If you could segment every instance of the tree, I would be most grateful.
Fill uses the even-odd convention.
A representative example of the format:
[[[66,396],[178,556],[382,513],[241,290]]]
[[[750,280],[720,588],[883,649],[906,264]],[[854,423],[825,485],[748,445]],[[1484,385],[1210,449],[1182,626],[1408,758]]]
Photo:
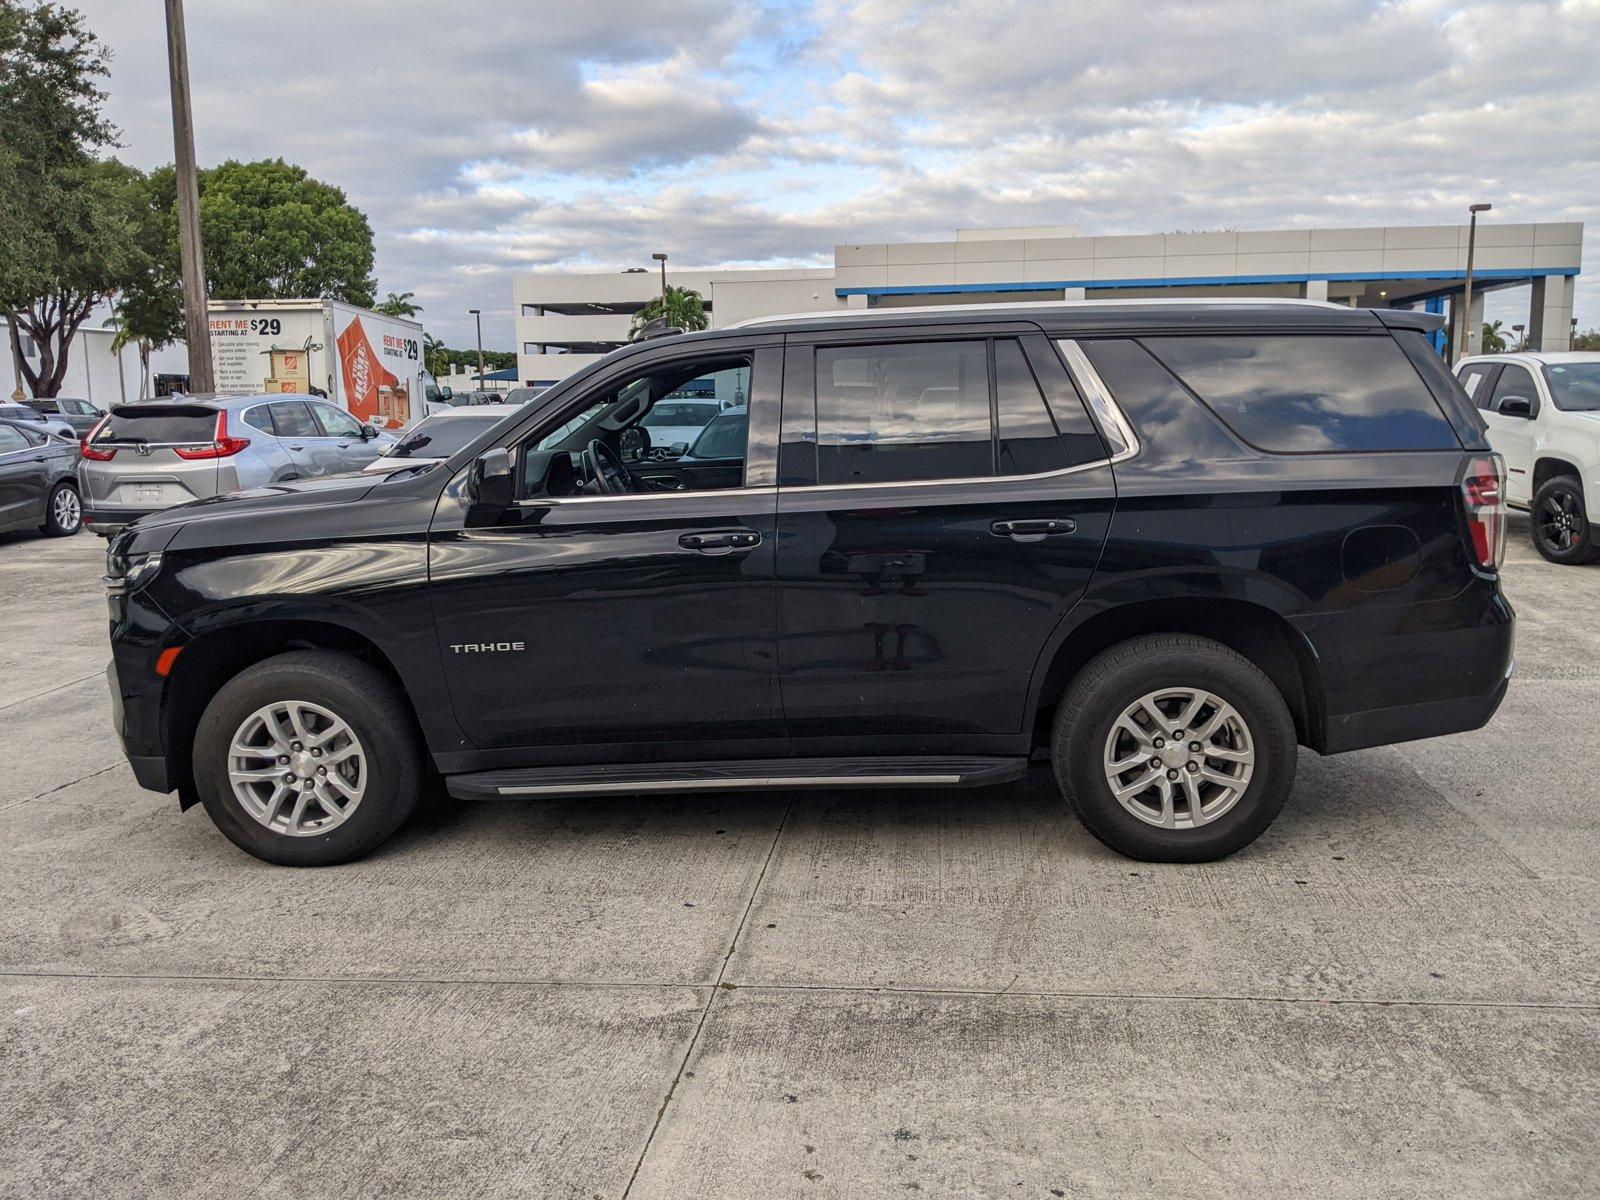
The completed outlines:
[[[1573,334],[1571,345],[1572,350],[1595,351],[1600,350],[1600,328],[1594,328]]]
[[[659,296],[645,303],[641,309],[632,316],[629,335],[630,340],[636,338],[645,324],[665,315],[671,325],[692,333],[709,328],[709,319],[701,294],[692,289],[669,286],[666,290],[665,301]]]
[[[441,340],[430,334],[424,333],[424,367],[431,374],[437,377],[450,374],[450,352]]]
[[[277,159],[245,163],[232,160],[199,172],[200,221],[205,248],[208,295],[217,299],[327,298],[371,308],[375,298],[373,236],[367,218],[349,203],[341,189],[311,178],[303,168]],[[169,166],[152,173],[151,180],[163,212],[176,212],[175,172]],[[170,263],[176,268],[178,248],[174,221],[169,249]]]
[[[1482,352],[1488,354],[1504,353],[1507,348],[1507,342],[1502,329],[1503,323],[1499,320],[1492,322],[1484,322],[1482,330]]]
[[[176,237],[175,212],[165,204],[161,191],[148,179],[141,179],[138,186],[137,224],[133,234],[142,258],[113,302],[113,313],[106,324],[117,331],[110,348],[115,355],[129,344],[137,346],[140,364],[139,399],[150,395],[150,353],[180,340],[186,333],[181,278],[168,249]]]
[[[16,0],[0,0],[0,247],[0,311],[8,320],[12,354],[22,383],[36,398],[56,396],[65,373],[71,341],[90,313],[138,267],[139,255],[135,242],[137,172],[114,161],[97,161],[95,150],[114,144],[115,131],[100,113],[106,96],[99,82],[107,73],[107,52],[87,29],[81,13],[51,4],[25,5]],[[36,343],[40,366],[34,368],[22,354],[22,334]]]
[[[408,318],[417,316],[422,310],[421,306],[414,303],[414,292],[395,293],[391,291],[387,293],[386,298],[374,306],[374,311],[388,316]]]

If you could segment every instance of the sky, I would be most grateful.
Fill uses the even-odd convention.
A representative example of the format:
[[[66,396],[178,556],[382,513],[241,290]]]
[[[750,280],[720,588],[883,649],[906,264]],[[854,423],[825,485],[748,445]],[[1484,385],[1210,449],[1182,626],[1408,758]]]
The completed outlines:
[[[673,266],[830,266],[835,243],[951,239],[957,227],[1076,224],[1083,235],[1464,221],[1469,201],[1493,202],[1489,221],[1584,221],[1589,225],[1576,308],[1580,329],[1600,325],[1600,69],[1600,0],[1293,0],[1031,0],[749,0],[186,0],[198,161],[284,157],[344,190],[375,230],[379,291],[414,291],[428,330],[456,346],[472,344],[471,307],[483,309],[486,346],[513,348],[511,275],[520,271],[625,269],[666,250]],[[119,156],[147,169],[173,158],[161,0],[72,0],[113,54],[107,114],[122,132]],[[1492,296],[1488,317],[1524,321],[1526,290]]]

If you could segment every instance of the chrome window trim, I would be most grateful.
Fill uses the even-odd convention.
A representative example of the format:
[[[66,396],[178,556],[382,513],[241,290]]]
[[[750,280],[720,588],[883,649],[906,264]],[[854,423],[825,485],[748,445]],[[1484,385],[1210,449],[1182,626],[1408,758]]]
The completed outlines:
[[[778,490],[776,486],[762,486],[719,489],[707,489],[554,497],[536,497],[513,501],[516,508],[538,508],[623,501],[697,498],[703,500],[724,497],[775,496]]]
[[[1023,484],[1068,476],[1103,467],[1116,460],[1101,458],[1095,460],[1050,472],[1013,475],[996,475],[973,477],[952,477],[939,479],[848,483],[785,485],[780,489],[786,493],[800,493],[811,494],[827,491],[853,491],[875,489],[901,489],[911,487],[931,487]]]
[[[1108,440],[1120,441],[1121,449],[1114,448],[1109,461],[1114,464],[1132,457],[1140,451],[1140,444],[1137,436],[1102,379],[1077,341],[1070,339],[1056,339],[1056,344],[1065,358],[1070,373],[1077,383]]]

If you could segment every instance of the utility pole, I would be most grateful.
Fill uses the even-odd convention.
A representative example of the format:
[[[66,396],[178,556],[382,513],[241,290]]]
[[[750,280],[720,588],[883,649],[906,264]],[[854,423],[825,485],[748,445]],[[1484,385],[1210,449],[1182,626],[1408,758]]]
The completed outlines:
[[[203,254],[198,213],[198,190],[184,18],[182,0],[165,0],[172,113],[174,136],[178,220],[191,394],[215,392]]]
[[[475,317],[477,332],[478,385],[480,391],[485,387],[484,376],[484,363],[481,328],[481,311],[475,308],[468,311]]]
[[[1469,352],[1473,335],[1472,298],[1476,222],[1478,213],[1492,210],[1492,205],[1488,203],[1469,204],[1469,235],[1464,292],[1464,310],[1459,345],[1454,346],[1456,363]]]
[[[669,254],[657,252],[652,254],[652,258],[660,263],[661,295],[662,317],[665,318],[667,314],[667,289],[666,266]]]

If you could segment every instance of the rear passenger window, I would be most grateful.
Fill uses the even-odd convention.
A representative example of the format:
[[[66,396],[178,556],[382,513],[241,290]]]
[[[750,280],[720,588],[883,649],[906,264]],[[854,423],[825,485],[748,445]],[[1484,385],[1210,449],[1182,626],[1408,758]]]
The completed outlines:
[[[819,348],[816,361],[818,483],[824,484],[893,482],[991,476],[994,472],[986,349],[983,340]]]
[[[1278,453],[1459,449],[1461,444],[1437,403],[1399,346],[1388,336],[1262,336],[1160,337],[1144,339],[1144,345],[1243,440],[1263,450]]]
[[[271,403],[270,407],[278,436],[287,438],[318,437],[320,433],[307,405],[297,400]]]
[[[269,434],[276,434],[268,407],[264,405],[247,410],[243,416],[243,420],[245,424]]]
[[[1003,475],[1037,474],[1064,469],[1071,464],[1043,395],[1018,343],[1006,340],[994,343],[999,472]]]
[[[1465,369],[1458,379],[1467,396],[1481,409],[1487,408],[1489,403],[1489,390],[1483,386],[1491,367],[1487,365],[1474,365]]]

